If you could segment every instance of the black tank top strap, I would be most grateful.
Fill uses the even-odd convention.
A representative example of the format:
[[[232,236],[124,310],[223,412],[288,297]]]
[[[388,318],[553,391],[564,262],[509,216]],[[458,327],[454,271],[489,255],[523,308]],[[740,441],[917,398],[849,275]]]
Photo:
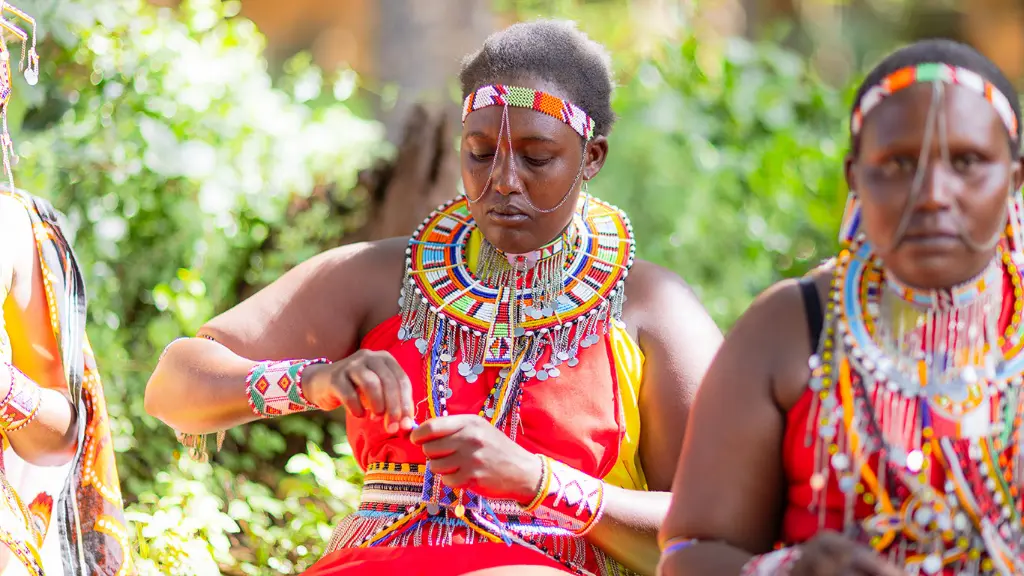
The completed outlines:
[[[817,352],[823,328],[823,312],[821,300],[814,279],[810,277],[804,277],[799,279],[798,284],[800,288],[808,326],[809,335],[811,339],[811,349],[812,354]]]

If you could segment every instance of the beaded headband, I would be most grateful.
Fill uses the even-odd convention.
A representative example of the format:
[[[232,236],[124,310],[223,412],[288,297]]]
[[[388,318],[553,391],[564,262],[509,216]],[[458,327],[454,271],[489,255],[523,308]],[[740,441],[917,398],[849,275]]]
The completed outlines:
[[[925,82],[939,82],[967,87],[990,102],[1004,123],[1013,141],[1017,140],[1018,121],[1009,100],[999,89],[979,74],[965,68],[942,63],[924,63],[919,65],[905,67],[890,74],[864,93],[853,112],[850,126],[852,135],[858,134],[862,128],[864,119],[877,105],[887,97],[914,84]]]
[[[588,141],[594,136],[595,122],[584,110],[568,101],[544,92],[528,88],[496,84],[483,86],[468,95],[464,102],[462,119],[463,123],[470,112],[491,106],[511,106],[527,108],[546,114],[563,122]]]

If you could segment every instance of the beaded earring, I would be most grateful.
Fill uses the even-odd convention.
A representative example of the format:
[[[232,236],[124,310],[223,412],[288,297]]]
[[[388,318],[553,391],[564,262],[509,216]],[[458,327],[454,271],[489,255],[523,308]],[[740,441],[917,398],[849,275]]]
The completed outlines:
[[[39,58],[36,49],[37,27],[34,19],[20,10],[4,1],[0,0],[0,28],[17,38],[22,43],[22,52],[18,71],[22,71],[28,84],[35,85],[39,77]],[[18,160],[8,128],[7,111],[13,88],[13,81],[10,63],[10,53],[5,39],[0,35],[0,148],[2,152],[4,169],[10,188],[14,189],[13,173],[12,167]],[[32,29],[31,37],[23,30],[4,18],[3,13],[10,13],[31,25]]]
[[[1022,226],[1022,218],[1024,218],[1024,198],[1020,190],[1014,190],[1011,188],[1008,200],[1008,212],[1007,235],[1009,240],[1011,252],[1016,259],[1024,258],[1024,226]]]
[[[854,241],[859,232],[861,213],[861,208],[859,200],[855,191],[851,190],[848,194],[846,205],[840,227],[838,238],[839,242],[843,245],[848,245]]]

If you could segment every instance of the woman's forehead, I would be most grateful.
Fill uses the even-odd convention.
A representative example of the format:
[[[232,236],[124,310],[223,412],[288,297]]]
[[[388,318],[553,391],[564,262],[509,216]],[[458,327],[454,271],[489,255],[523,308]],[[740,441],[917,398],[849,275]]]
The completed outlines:
[[[953,84],[939,84],[939,90],[931,83],[920,83],[900,91],[885,99],[865,118],[860,137],[862,145],[884,146],[894,142],[904,143],[910,140],[924,140],[930,112],[934,105],[941,105],[937,112],[945,115],[947,135],[951,137],[971,137],[975,139],[990,139],[1004,145],[1007,137],[1007,130],[993,106],[982,96],[967,88]],[[935,101],[941,93],[941,103]]]

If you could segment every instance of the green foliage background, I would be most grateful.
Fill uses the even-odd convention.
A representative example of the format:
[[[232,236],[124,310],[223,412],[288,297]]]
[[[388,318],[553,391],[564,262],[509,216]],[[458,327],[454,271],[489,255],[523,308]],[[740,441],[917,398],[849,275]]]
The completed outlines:
[[[354,191],[357,171],[389,151],[379,124],[358,114],[354,76],[344,72],[327,79],[301,56],[288,63],[284,77],[272,80],[260,55],[264,41],[250,22],[237,17],[238,2],[187,0],[178,11],[154,8],[140,0],[22,0],[18,6],[41,19],[43,72],[39,87],[18,83],[9,116],[21,159],[15,173],[19,186],[50,198],[66,213],[90,291],[90,333],[104,377],[137,562],[143,574],[296,574],[316,560],[335,520],[352,508],[360,481],[340,426],[330,419],[291,418],[230,431],[226,448],[207,465],[180,457],[173,432],[143,413],[144,384],[163,346],[177,336],[193,334],[202,322],[310,255],[333,245],[359,222],[360,193]],[[610,160],[590,191],[625,208],[636,227],[641,256],[675,269],[694,286],[717,320],[726,328],[758,292],[782,276],[802,273],[830,253],[842,203],[841,158],[844,151],[844,97],[816,80],[799,57],[773,46],[734,41],[715,46],[686,37],[651,54],[623,53],[617,64],[621,87],[614,103],[620,119],[612,136]],[[591,35],[615,45],[610,29],[595,23]]]

